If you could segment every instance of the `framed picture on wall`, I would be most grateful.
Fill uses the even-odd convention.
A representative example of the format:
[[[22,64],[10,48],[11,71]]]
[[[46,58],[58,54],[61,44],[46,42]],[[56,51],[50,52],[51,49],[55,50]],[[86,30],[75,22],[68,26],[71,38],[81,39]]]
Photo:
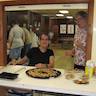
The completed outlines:
[[[60,24],[60,34],[66,34],[66,24]]]
[[[74,34],[75,33],[74,30],[74,24],[68,24],[68,28],[67,33],[70,34]]]

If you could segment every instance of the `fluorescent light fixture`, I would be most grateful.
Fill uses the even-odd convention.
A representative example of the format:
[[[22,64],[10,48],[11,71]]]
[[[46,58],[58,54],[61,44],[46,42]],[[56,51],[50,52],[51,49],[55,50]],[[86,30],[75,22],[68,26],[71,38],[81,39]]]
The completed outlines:
[[[65,16],[62,14],[56,14],[56,16]]]
[[[69,19],[73,19],[73,16],[68,16],[65,18]]]
[[[69,13],[69,11],[67,10],[59,10],[59,12],[65,14]]]

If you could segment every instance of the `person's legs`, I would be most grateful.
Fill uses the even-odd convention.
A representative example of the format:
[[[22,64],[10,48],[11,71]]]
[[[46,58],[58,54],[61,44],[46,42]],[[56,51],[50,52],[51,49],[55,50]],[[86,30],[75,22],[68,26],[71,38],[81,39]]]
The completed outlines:
[[[14,65],[17,57],[16,50],[14,47],[13,49],[11,49],[9,53],[9,57],[10,61],[14,63]]]
[[[23,47],[18,47],[20,48],[16,48],[17,59],[21,58],[21,51]]]
[[[17,47],[19,48],[14,48],[10,50],[9,55],[10,61],[14,64],[15,64],[17,59],[21,58],[21,53],[22,47]]]
[[[17,59],[21,57],[21,53],[22,47],[17,47],[19,48],[14,48],[10,50],[9,54],[9,58],[12,59]]]
[[[13,49],[11,49],[9,53],[9,57],[11,60],[16,58],[16,53],[15,55],[16,52],[14,51],[16,51],[14,47]]]

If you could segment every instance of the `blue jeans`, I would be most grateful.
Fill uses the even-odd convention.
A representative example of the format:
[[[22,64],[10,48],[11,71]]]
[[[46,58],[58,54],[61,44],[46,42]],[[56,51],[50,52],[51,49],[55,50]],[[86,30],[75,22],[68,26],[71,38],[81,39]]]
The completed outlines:
[[[9,54],[9,58],[12,59],[19,59],[17,58],[21,57],[21,53],[22,47],[17,47],[19,48],[14,48],[10,50]]]

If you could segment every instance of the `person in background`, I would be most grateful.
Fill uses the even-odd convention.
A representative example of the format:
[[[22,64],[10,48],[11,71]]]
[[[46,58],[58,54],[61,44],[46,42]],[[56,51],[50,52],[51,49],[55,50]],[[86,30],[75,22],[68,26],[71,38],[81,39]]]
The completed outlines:
[[[85,65],[86,61],[86,43],[87,39],[88,25],[88,14],[86,12],[82,11],[81,11],[77,13],[76,16],[76,23],[78,26],[78,28],[74,38],[74,50],[73,48],[72,53],[74,56],[74,68],[77,69],[75,68],[80,69],[84,70],[85,68],[86,63]]]
[[[12,61],[13,62],[17,61],[15,60],[18,59],[21,57],[21,52],[23,45],[24,47],[25,37],[23,29],[19,26],[19,25],[17,21],[14,21],[14,24],[9,33],[8,43],[9,45],[10,52],[9,53],[9,57]]]
[[[51,45],[52,41],[53,37],[54,37],[54,34],[51,30],[48,34],[49,35],[50,43]]]
[[[11,29],[11,25],[8,25],[7,28],[7,40],[8,40],[10,29]]]
[[[7,28],[7,63],[9,63],[10,62],[9,53],[10,50],[9,49],[10,47],[8,42],[9,34],[9,33],[11,29],[11,25],[8,25]]]
[[[29,64],[27,65],[32,66],[34,66],[38,68],[47,68],[45,67],[50,68],[54,67],[54,54],[52,50],[50,49],[48,49],[49,42],[49,38],[47,34],[43,33],[40,35],[40,38],[39,43],[40,43],[39,47],[35,47],[30,49],[26,56],[20,60],[17,61],[17,64],[26,64],[24,63],[28,62],[29,59]]]
[[[25,56],[30,48],[31,48],[32,45],[31,40],[31,36],[29,35],[31,35],[28,29],[27,30],[27,26],[25,22],[22,26],[23,32],[24,30],[25,37],[24,48],[22,50],[21,58]]]
[[[32,30],[30,30],[30,34],[31,38],[32,47],[38,47],[39,43],[38,45],[39,42],[38,37],[35,32],[36,31],[35,27],[32,27]]]
[[[35,47],[30,49],[26,55],[26,56],[21,59],[17,60],[17,64],[25,64],[29,59],[29,64],[27,65],[32,66],[34,66],[38,68],[53,68],[54,66],[54,54],[52,50],[48,48],[49,42],[49,38],[47,34],[43,33],[40,35],[40,40],[39,41],[40,43],[39,47]],[[31,92],[32,93],[33,92],[28,91],[30,92],[26,91],[21,90],[23,91],[17,90],[13,90],[9,91],[9,94],[14,94],[12,95],[8,95],[11,96],[32,96]]]

